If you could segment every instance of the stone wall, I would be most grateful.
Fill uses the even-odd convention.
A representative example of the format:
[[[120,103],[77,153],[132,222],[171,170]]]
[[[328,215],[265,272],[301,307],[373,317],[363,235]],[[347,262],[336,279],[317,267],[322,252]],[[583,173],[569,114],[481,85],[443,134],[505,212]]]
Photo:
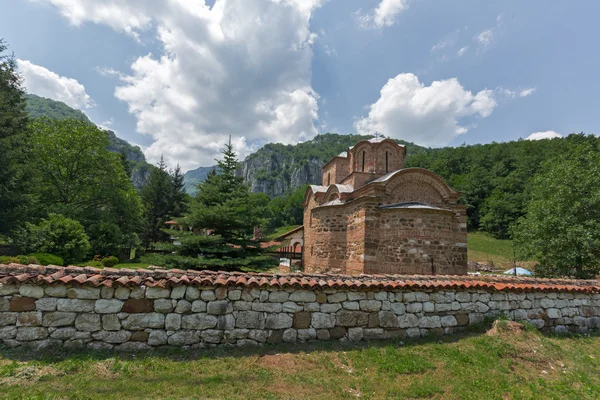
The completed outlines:
[[[162,276],[130,271],[114,277],[103,276],[101,272],[85,275],[73,272],[67,285],[54,279],[54,284],[45,284],[55,275],[33,276],[30,280],[39,284],[17,283],[0,284],[0,342],[9,347],[26,346],[38,349],[50,346],[81,347],[100,349],[142,350],[166,346],[213,347],[219,345],[240,346],[284,342],[304,342],[314,340],[347,340],[351,341],[449,334],[503,313],[511,319],[528,321],[537,328],[557,332],[585,332],[600,329],[600,295],[596,287],[587,293],[565,291],[565,287],[542,282],[539,286],[529,285],[530,291],[520,291],[466,288],[484,286],[483,282],[449,281],[460,277],[449,277],[444,281],[432,281],[431,289],[412,288],[403,280],[389,278],[385,283],[386,288],[364,288],[379,277],[361,277],[361,290],[349,288],[358,281],[350,277],[342,282],[340,277],[314,276],[298,277],[243,275],[190,275],[171,278],[163,272]],[[169,282],[180,282],[172,287],[148,287],[134,282],[159,282],[165,285]],[[297,287],[323,281],[310,289]],[[77,282],[97,282],[99,288]],[[200,284],[207,281],[223,283],[209,286]],[[487,285],[510,289],[510,284]],[[331,282],[338,282],[341,288],[333,288]],[[118,282],[127,282],[130,287],[122,286]],[[253,281],[256,287],[247,287]],[[59,271],[56,276],[65,276]],[[392,288],[404,285],[403,289]]]

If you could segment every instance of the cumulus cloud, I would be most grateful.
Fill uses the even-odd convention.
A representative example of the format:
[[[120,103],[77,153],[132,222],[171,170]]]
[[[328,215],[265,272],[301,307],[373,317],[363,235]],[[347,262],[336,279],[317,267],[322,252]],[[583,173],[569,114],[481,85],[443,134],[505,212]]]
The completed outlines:
[[[497,104],[492,90],[484,89],[474,94],[464,89],[456,78],[432,82],[430,86],[423,84],[416,75],[409,73],[403,73],[389,80],[381,90],[379,99],[373,104],[369,106],[368,116],[355,121],[355,127],[359,133],[366,134],[376,132],[382,133],[387,136],[403,139],[427,146],[442,146],[448,144],[454,137],[467,132],[470,126],[460,125],[459,120],[466,117],[476,117],[485,118],[492,113]]]
[[[37,65],[27,60],[22,60],[18,59],[17,62],[18,67],[24,79],[24,85],[27,92],[62,102],[74,108],[80,109],[93,107],[94,103],[91,98],[86,92],[84,85],[80,84],[76,79],[61,76],[50,70],[42,66]]]
[[[364,15],[360,9],[355,14],[360,25],[365,28],[377,28],[377,29],[394,25],[398,16],[408,8],[409,4],[408,0],[381,0],[378,6],[368,14]]]
[[[529,135],[526,139],[527,140],[538,140],[547,139],[558,138],[562,137],[562,135],[554,131],[550,130],[551,131],[546,131],[536,132]]]
[[[148,54],[135,60],[128,71],[117,71],[99,67],[99,72],[117,77],[120,81],[114,95],[127,104],[129,112],[137,118],[137,132],[153,137],[153,143],[144,150],[150,161],[157,161],[162,154],[170,165],[179,162],[183,169],[212,164],[230,135],[235,149],[242,157],[266,142],[296,143],[313,137],[317,132],[315,125],[318,114],[318,95],[311,89],[311,62],[316,34],[310,31],[309,21],[314,9],[320,6],[322,0],[216,0],[211,8],[202,1],[170,0],[125,1],[121,0],[43,0],[56,6],[71,23],[78,25],[88,22],[102,24],[139,39],[143,31],[155,32],[163,48],[162,54]]]

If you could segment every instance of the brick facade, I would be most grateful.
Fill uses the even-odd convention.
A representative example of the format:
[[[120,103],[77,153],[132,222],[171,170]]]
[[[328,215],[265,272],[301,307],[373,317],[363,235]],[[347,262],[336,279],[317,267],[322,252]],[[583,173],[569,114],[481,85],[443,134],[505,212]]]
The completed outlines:
[[[312,186],[307,189],[304,205],[304,264],[306,272],[326,272],[358,274],[466,274],[467,270],[467,254],[466,207],[457,204],[459,193],[452,189],[438,176],[428,170],[417,168],[404,168],[405,147],[388,139],[380,140],[363,140],[326,164],[323,169],[323,186]]]

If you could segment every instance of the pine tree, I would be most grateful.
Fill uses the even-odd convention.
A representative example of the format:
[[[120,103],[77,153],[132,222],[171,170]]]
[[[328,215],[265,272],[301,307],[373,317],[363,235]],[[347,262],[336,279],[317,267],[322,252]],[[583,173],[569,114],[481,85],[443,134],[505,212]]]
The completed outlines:
[[[178,254],[173,256],[164,256],[161,262],[164,266],[183,268],[210,268],[224,270],[238,270],[242,268],[261,269],[274,265],[274,259],[268,255],[262,245],[262,239],[253,237],[254,228],[265,225],[268,212],[268,196],[251,194],[248,186],[243,183],[243,179],[234,174],[239,165],[230,139],[222,153],[224,158],[218,161],[217,171],[210,172],[205,181],[198,185],[198,193],[190,203],[190,211],[180,220],[200,234],[180,232],[178,240],[181,244],[172,248]]]
[[[181,171],[179,164],[177,164],[175,170],[171,172],[172,189],[171,190],[171,217],[181,217],[186,209],[186,204],[188,196],[185,190],[184,179],[184,175]]]
[[[28,178],[26,153],[28,137],[28,118],[25,108],[26,103],[22,86],[22,79],[18,72],[14,55],[4,55],[7,48],[4,41],[0,38],[0,235],[9,233],[26,214],[29,201],[27,185],[30,180]]]
[[[144,231],[142,235],[142,241],[147,249],[153,242],[154,243],[166,240],[167,235],[163,232],[164,224],[170,217],[172,209],[171,195],[172,191],[172,181],[162,156],[160,161],[155,168],[152,169],[149,177],[146,183],[142,188],[140,193],[144,209]]]

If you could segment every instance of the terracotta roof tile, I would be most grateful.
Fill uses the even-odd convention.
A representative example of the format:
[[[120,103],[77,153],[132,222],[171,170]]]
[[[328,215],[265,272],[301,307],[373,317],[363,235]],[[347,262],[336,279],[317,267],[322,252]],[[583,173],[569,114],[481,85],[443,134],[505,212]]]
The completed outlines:
[[[395,275],[359,275],[361,276],[291,273],[287,274],[249,273],[239,272],[182,270],[177,269],[169,270],[158,268],[133,270],[125,269],[82,267],[70,266],[66,267],[11,264],[7,265],[0,264],[0,283],[5,284],[25,283],[46,285],[59,284],[70,284],[112,287],[120,286],[131,287],[144,286],[166,288],[179,285],[261,287],[289,287],[309,289],[343,288],[348,289],[411,289],[415,290],[450,289],[478,289],[519,292],[528,291],[550,291],[600,293],[600,282],[563,279],[546,279],[504,276],[435,276],[415,275],[411,276]]]

